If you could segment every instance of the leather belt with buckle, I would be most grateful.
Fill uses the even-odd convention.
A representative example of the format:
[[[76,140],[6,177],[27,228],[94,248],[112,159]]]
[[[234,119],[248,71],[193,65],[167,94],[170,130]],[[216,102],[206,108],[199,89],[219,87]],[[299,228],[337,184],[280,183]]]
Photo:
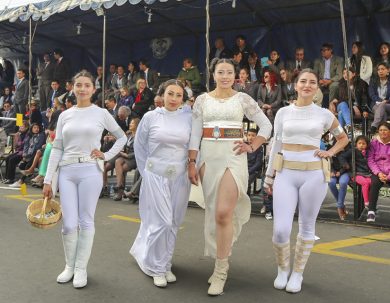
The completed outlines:
[[[203,138],[224,139],[239,139],[243,137],[243,130],[238,128],[221,128],[217,126],[213,127],[215,128],[203,128]]]

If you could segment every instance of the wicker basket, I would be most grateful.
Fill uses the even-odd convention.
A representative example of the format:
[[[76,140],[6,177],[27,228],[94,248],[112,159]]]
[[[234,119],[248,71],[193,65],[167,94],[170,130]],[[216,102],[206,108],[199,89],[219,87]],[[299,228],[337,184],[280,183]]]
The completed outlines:
[[[29,205],[27,209],[26,214],[28,221],[35,227],[44,229],[49,228],[56,225],[60,220],[62,215],[61,208],[60,204],[55,200],[51,200],[46,197],[45,199],[40,199],[32,201]]]

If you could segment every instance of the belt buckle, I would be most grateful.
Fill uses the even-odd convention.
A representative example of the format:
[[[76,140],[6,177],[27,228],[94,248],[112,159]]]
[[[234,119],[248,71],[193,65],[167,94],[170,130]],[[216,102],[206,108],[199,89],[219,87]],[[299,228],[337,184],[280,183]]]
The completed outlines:
[[[215,126],[213,130],[213,135],[212,133],[213,138],[217,139],[221,137],[221,133],[219,127],[220,126]]]

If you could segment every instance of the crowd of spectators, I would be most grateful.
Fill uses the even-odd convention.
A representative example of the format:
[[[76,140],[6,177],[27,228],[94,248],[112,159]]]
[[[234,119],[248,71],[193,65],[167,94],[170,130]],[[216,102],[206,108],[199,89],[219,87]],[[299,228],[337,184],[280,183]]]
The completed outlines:
[[[305,58],[305,51],[303,47],[296,47],[292,60],[284,60],[277,49],[271,50],[268,56],[261,57],[256,53],[243,35],[237,35],[234,46],[230,49],[225,45],[223,38],[217,38],[210,53],[210,60],[217,58],[232,58],[236,64],[236,80],[233,89],[246,93],[256,100],[272,123],[279,108],[294,102],[297,98],[294,81],[300,71],[312,67],[318,76],[320,87],[314,100],[317,105],[328,108],[337,116],[342,125],[349,134],[353,122],[351,118],[348,100],[348,89],[351,91],[354,119],[372,119],[369,135],[374,135],[390,114],[389,44],[385,42],[379,46],[378,54],[370,56],[366,53],[362,42],[353,42],[351,46],[351,55],[348,60],[349,68],[347,69],[342,58],[333,53],[333,45],[329,43],[322,43],[320,56],[312,62]],[[72,87],[70,62],[61,49],[55,49],[52,56],[48,53],[44,54],[34,76],[38,82],[38,89],[34,99],[28,102],[29,93],[28,75],[24,67],[15,70],[10,62],[6,61],[4,69],[0,64],[0,82],[3,87],[0,98],[0,110],[3,117],[15,118],[17,113],[23,114],[30,123],[16,129],[14,121],[2,121],[1,125],[7,135],[15,135],[13,154],[8,158],[5,183],[18,186],[41,165],[45,165],[44,156],[45,150],[53,139],[56,121],[61,112],[75,105],[75,98]],[[114,199],[119,200],[126,196],[133,198],[137,196],[137,189],[124,192],[125,186],[124,177],[127,171],[136,170],[136,166],[133,160],[132,139],[139,121],[147,111],[163,106],[163,101],[158,92],[160,83],[159,75],[145,58],[138,61],[129,61],[127,66],[110,63],[108,71],[104,78],[102,65],[96,68],[95,92],[92,101],[99,106],[105,106],[118,123],[129,135],[129,140],[124,150],[116,158],[105,165],[105,181],[101,196],[108,195],[110,190],[107,186],[107,174],[115,168],[117,181]],[[184,85],[189,98],[188,104],[192,105],[196,96],[206,90],[201,73],[191,57],[183,58],[182,69],[178,71],[177,77]],[[265,157],[262,153],[249,158],[250,183],[259,173],[261,166],[258,159]],[[104,133],[102,140],[102,149],[106,150],[112,145],[115,139],[110,133]],[[267,197],[271,202],[267,204],[266,211],[268,218],[272,218],[272,197]],[[18,164],[24,176],[19,180],[15,180],[15,170]],[[33,180],[42,181],[45,172],[42,170]],[[140,180],[136,171],[134,183],[139,186]],[[341,173],[337,178],[337,182],[345,183],[343,179]],[[254,129],[247,131],[248,141]],[[37,140],[37,133],[44,134]],[[209,86],[213,86],[212,77]],[[44,135],[47,141],[41,139]]]

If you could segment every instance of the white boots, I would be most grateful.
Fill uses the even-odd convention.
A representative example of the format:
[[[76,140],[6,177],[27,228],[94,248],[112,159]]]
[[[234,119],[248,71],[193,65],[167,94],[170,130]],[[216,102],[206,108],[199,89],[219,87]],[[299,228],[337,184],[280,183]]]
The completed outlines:
[[[63,245],[64,247],[65,259],[66,263],[64,271],[59,275],[58,274],[57,281],[59,283],[66,283],[70,281],[73,277],[74,273],[74,268],[77,248],[78,234],[77,230],[76,232],[69,234],[65,234],[67,235],[62,234]]]
[[[288,242],[284,244],[273,243],[273,246],[277,264],[278,264],[278,274],[275,280],[274,281],[274,287],[281,290],[286,288],[290,271],[290,243]]]
[[[80,230],[80,231],[65,235],[62,235],[64,248],[66,265],[64,270],[57,278],[57,283],[66,283],[70,281],[73,276],[73,286],[76,288],[81,288],[87,286],[87,273],[86,269],[90,256],[92,248],[94,236],[94,231]]]
[[[286,291],[292,293],[297,293],[301,291],[301,287],[303,279],[303,273],[304,269],[309,257],[315,241],[313,240],[305,240],[298,236],[296,245],[294,261],[293,270],[286,287]]]
[[[81,288],[87,286],[87,271],[86,271],[88,263],[90,257],[93,244],[94,236],[95,231],[84,230],[80,230],[79,233],[78,243],[75,264],[73,283],[74,288]]]
[[[215,266],[214,271],[212,275],[209,280],[210,286],[208,290],[208,295],[213,296],[215,296],[223,294],[223,291],[224,287],[227,277],[227,273],[229,269],[229,267],[228,258],[223,259],[219,259],[217,258],[215,262]]]

